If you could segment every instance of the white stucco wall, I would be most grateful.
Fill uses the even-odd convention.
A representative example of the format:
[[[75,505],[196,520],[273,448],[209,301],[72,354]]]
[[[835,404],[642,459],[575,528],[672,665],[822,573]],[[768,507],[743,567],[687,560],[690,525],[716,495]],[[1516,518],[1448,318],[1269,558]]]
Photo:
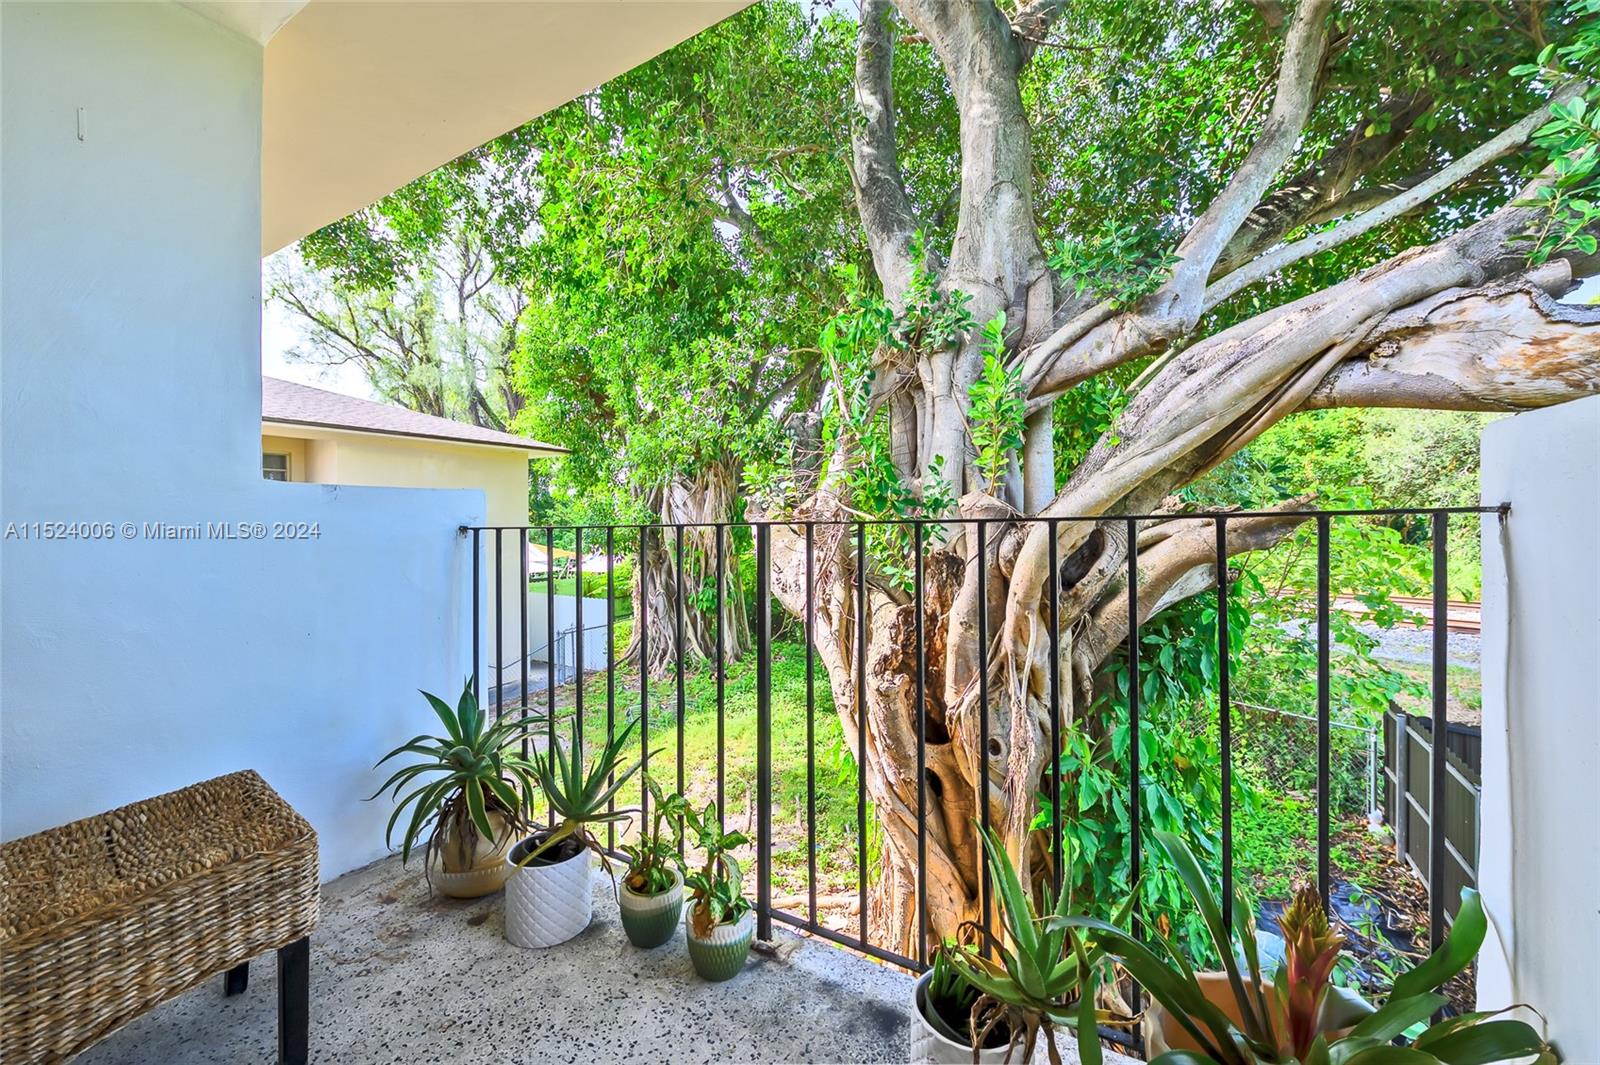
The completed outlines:
[[[362,802],[379,780],[370,767],[385,750],[434,723],[415,689],[453,692],[467,671],[465,549],[456,527],[484,520],[483,493],[266,483],[260,476],[260,47],[175,4],[0,4],[3,123],[0,247],[0,525],[58,521],[134,523],[136,536],[91,541],[11,538],[0,542],[0,833],[7,839],[245,766],[257,769],[320,831],[325,877],[381,855],[385,804]],[[314,540],[156,540],[144,536],[142,524],[223,522],[314,523]]]
[[[1568,1062],[1600,1062],[1600,828],[1600,490],[1600,396],[1495,422],[1486,429],[1481,452],[1484,503],[1511,502],[1512,512],[1504,527],[1491,515],[1483,525],[1483,797],[1479,883],[1493,926],[1479,962],[1478,1004],[1485,1009],[1528,1002],[1550,1020],[1550,1037]]]

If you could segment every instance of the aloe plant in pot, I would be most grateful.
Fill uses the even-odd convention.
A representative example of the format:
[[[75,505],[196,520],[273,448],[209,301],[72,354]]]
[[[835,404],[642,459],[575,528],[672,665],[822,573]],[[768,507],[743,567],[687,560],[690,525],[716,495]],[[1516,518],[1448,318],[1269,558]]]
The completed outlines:
[[[680,794],[665,795],[655,779],[645,774],[646,785],[652,800],[651,814],[637,841],[621,848],[630,861],[623,877],[618,901],[624,930],[634,946],[648,949],[662,945],[671,938],[682,918],[684,890],[683,860],[679,852],[687,803]]]
[[[969,1005],[968,1043],[960,1062],[1033,1062],[1041,1034],[1051,1063],[1059,1065],[1062,1059],[1056,1040],[1055,1027],[1087,1023],[1080,1038],[1079,1057],[1087,1065],[1097,1065],[1100,1057],[1095,1025],[1108,1016],[1096,1008],[1095,997],[1100,972],[1105,966],[1105,949],[1097,935],[1051,922],[1072,913],[1071,877],[1065,877],[1050,914],[1037,914],[1030,891],[1026,891],[998,833],[979,830],[998,904],[999,934],[971,925],[979,944],[949,949],[945,955],[952,969],[978,992]],[[920,1045],[913,1027],[913,1060],[957,1064],[937,1042],[924,1039]],[[1118,915],[1124,918],[1131,908],[1131,898]],[[919,1002],[917,1018],[926,1017]]]
[[[714,982],[730,979],[741,971],[749,953],[753,935],[749,901],[743,896],[741,868],[730,850],[749,842],[744,833],[723,831],[714,802],[697,814],[691,807],[684,812],[687,826],[704,858],[703,866],[685,877],[690,893],[689,920],[685,929],[689,953],[696,972],[703,978]]]
[[[388,791],[397,802],[386,829],[386,845],[393,846],[393,834],[403,815],[410,811],[400,842],[403,864],[421,844],[429,886],[451,897],[472,898],[498,891],[506,881],[505,857],[524,821],[527,797],[534,785],[533,766],[509,745],[527,729],[542,727],[546,719],[541,714],[495,720],[480,709],[469,678],[454,708],[433,694],[421,692],[444,727],[445,736],[417,735],[379,760],[377,767],[406,754],[415,758],[394,772],[368,801]],[[401,791],[421,778],[424,782],[401,797]]]
[[[570,939],[589,925],[593,904],[591,851],[610,869],[605,852],[594,832],[595,826],[626,821],[633,811],[609,808],[615,796],[640,768],[638,761],[624,771],[617,768],[637,722],[630,722],[598,752],[586,770],[575,753],[568,752],[557,738],[533,759],[534,777],[559,821],[519,842],[507,855],[505,937],[519,947],[549,947]]]

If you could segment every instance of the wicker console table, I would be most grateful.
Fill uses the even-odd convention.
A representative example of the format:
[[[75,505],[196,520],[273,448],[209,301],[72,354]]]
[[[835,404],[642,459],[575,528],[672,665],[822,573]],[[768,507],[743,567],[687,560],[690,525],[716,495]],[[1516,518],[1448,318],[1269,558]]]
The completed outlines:
[[[249,959],[275,949],[279,959],[279,1060],[297,1065],[307,1059],[309,1011],[309,934],[317,920],[320,895],[315,831],[254,772],[245,770],[0,845],[0,1062],[61,1062],[161,1003],[213,977],[224,975],[227,995],[245,990]]]

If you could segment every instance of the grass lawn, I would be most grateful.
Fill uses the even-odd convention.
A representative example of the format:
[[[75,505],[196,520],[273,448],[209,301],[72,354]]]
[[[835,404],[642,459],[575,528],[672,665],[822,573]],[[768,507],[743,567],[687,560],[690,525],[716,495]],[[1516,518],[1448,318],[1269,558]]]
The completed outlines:
[[[802,640],[792,634],[775,640],[772,652],[772,722],[775,897],[805,894],[808,874],[806,660]],[[814,727],[818,893],[824,895],[843,893],[856,885],[857,778],[852,750],[846,747],[822,666],[815,673]],[[756,709],[756,668],[753,654],[727,668],[723,699],[725,821],[729,826],[755,836]],[[685,672],[682,744],[685,794],[698,807],[716,799],[718,714],[716,678],[710,664],[691,664]],[[650,773],[668,791],[677,789],[678,725],[677,677],[671,675],[651,682],[649,694]],[[584,686],[583,715],[586,748],[592,751],[605,741],[607,730],[607,676],[592,674]],[[614,719],[618,727],[639,716],[640,693],[637,667],[628,665],[615,670]],[[557,708],[564,736],[571,734],[576,692],[571,684],[558,689]],[[631,622],[618,622],[617,652],[627,644]],[[624,792],[628,806],[638,807],[641,793],[631,783]],[[873,846],[869,837],[868,868],[873,868]]]

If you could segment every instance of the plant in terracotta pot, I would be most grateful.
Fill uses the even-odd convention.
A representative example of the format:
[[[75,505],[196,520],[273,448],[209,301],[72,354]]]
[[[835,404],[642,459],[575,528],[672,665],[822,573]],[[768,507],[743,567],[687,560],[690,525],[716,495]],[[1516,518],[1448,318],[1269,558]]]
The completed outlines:
[[[741,870],[730,850],[749,842],[744,833],[723,831],[714,802],[698,814],[690,807],[684,812],[687,826],[704,858],[704,865],[684,878],[690,893],[689,916],[686,931],[689,954],[697,974],[710,981],[724,981],[738,974],[747,959],[754,934],[749,915],[751,905],[743,895]]]
[[[1464,969],[1478,953],[1488,926],[1477,892],[1464,891],[1457,918],[1440,948],[1412,969],[1397,976],[1381,1008],[1331,981],[1345,940],[1331,928],[1317,892],[1302,888],[1279,922],[1285,939],[1283,960],[1273,975],[1262,972],[1253,914],[1242,892],[1234,898],[1231,927],[1225,924],[1215,888],[1186,845],[1176,835],[1155,834],[1178,871],[1205,922],[1225,969],[1218,972],[1194,972],[1177,946],[1163,936],[1152,947],[1107,922],[1072,915],[1049,923],[1093,933],[1155,1000],[1145,1017],[1146,1048],[1153,1061],[1178,1065],[1254,1065],[1298,1062],[1310,1065],[1483,1065],[1527,1059],[1546,1065],[1559,1059],[1531,1025],[1489,1013],[1463,1014],[1427,1027],[1427,1021],[1449,1002],[1437,990]],[[1393,1042],[1409,1033],[1414,1036],[1409,1046],[1397,1047]]]
[[[570,939],[589,925],[593,902],[591,852],[599,856],[602,865],[610,870],[604,849],[593,831],[597,826],[626,821],[633,811],[609,808],[615,796],[640,768],[639,762],[620,772],[618,767],[637,722],[630,722],[596,754],[587,768],[557,740],[533,758],[534,776],[559,822],[520,841],[507,856],[505,935],[510,942],[521,947],[549,947]]]
[[[679,852],[687,803],[680,794],[665,795],[655,779],[646,774],[645,781],[652,800],[651,814],[637,840],[622,847],[629,864],[623,875],[619,897],[619,905],[624,931],[635,946],[648,949],[662,945],[671,938],[682,918],[684,889],[683,860]]]
[[[998,911],[999,935],[973,924],[979,943],[944,952],[953,970],[979,993],[969,1008],[968,1043],[963,1061],[1032,1063],[1041,1033],[1052,1065],[1062,1062],[1054,1028],[1088,1020],[1080,1035],[1079,1057],[1087,1065],[1094,1065],[1100,1060],[1096,1023],[1108,1017],[1094,1006],[1099,974],[1106,960],[1104,947],[1093,934],[1050,921],[1071,914],[1071,878],[1066,876],[1050,913],[1040,917],[997,832],[981,832]],[[918,1050],[914,1028],[913,1060],[956,1063],[938,1055],[936,1048]],[[999,1047],[992,1046],[998,1033],[1006,1035]],[[1132,900],[1120,912],[1125,917]]]
[[[393,846],[393,834],[402,817],[410,813],[400,841],[403,864],[421,844],[429,886],[451,897],[478,897],[501,889],[506,879],[505,857],[524,822],[528,794],[534,785],[533,766],[510,746],[525,730],[544,726],[541,714],[495,720],[481,709],[468,679],[454,708],[431,693],[422,693],[444,727],[445,736],[418,735],[387,754],[376,766],[408,754],[413,759],[394,772],[368,801],[388,791],[398,801],[386,827],[386,845]],[[410,785],[418,785],[401,797],[401,792]]]

